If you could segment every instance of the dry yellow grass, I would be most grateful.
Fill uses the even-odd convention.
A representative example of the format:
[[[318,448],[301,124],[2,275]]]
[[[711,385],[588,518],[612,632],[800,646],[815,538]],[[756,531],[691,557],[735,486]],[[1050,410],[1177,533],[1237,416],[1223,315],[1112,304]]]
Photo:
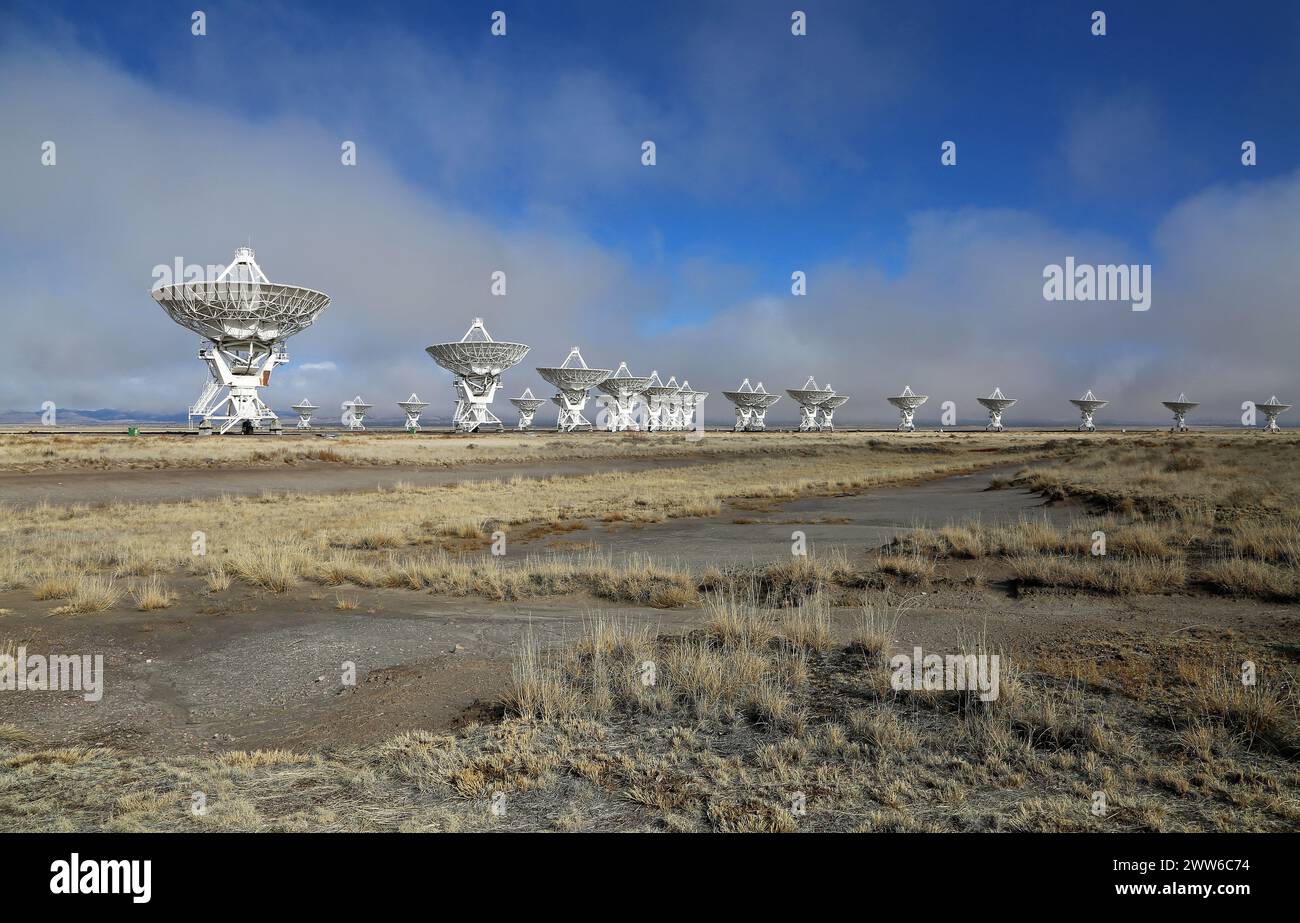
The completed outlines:
[[[273,593],[285,593],[303,578],[333,585],[392,586],[509,598],[555,582],[537,565],[528,576],[485,565],[457,565],[421,552],[443,535],[478,541],[495,531],[523,525],[560,528],[610,518],[645,522],[717,513],[722,500],[745,498],[757,500],[864,490],[879,485],[941,476],[1042,453],[1033,441],[1007,442],[994,452],[983,439],[951,445],[940,442],[924,453],[863,446],[861,437],[810,443],[776,437],[763,443],[762,457],[738,461],[727,459],[685,468],[537,479],[519,478],[485,484],[465,482],[435,487],[410,487],[344,494],[268,495],[173,503],[59,507],[46,504],[11,511],[0,526],[7,553],[0,560],[0,583],[62,598],[71,589],[62,574],[109,574],[120,577],[162,577],[181,571],[206,577],[208,592],[222,592],[229,577]],[[662,571],[646,575],[645,591],[627,585],[614,596],[668,608],[694,602],[695,582]],[[193,534],[204,533],[207,555],[192,554]],[[258,523],[255,535],[275,538],[250,540],[248,523]],[[783,455],[779,447],[800,444],[800,450]]]
[[[83,574],[76,577],[74,583],[74,589],[67,604],[53,609],[51,614],[60,615],[100,612],[113,608],[121,600],[122,593],[114,578],[101,576]]]
[[[475,464],[565,461],[606,458],[724,458],[806,450],[814,438],[818,447],[861,445],[863,435],[844,433],[807,434],[783,433],[750,434],[711,430],[703,440],[688,441],[682,433],[564,434],[541,431],[526,438],[511,433],[465,436],[429,433],[414,438],[406,434],[346,433],[327,440],[316,436],[291,433],[279,438],[247,437],[202,438],[196,435],[149,435],[131,439],[120,433],[61,435],[0,432],[0,469],[20,470],[280,467],[311,464],[378,466],[452,467]],[[1007,434],[997,445],[1042,440],[1032,434]],[[903,438],[892,434],[877,434],[872,440],[886,447]],[[970,434],[962,440],[994,445],[981,434]],[[924,434],[914,434],[912,444],[926,440]]]
[[[1080,590],[1118,594],[1151,594],[1183,591],[1187,583],[1187,573],[1181,561],[1168,561],[1150,558],[1063,558],[1039,556],[1019,556],[1008,559],[1016,579],[1021,585]]]
[[[142,583],[137,584],[131,587],[131,594],[139,611],[151,611],[170,607],[177,598],[177,594],[171,591],[163,581],[155,574]]]

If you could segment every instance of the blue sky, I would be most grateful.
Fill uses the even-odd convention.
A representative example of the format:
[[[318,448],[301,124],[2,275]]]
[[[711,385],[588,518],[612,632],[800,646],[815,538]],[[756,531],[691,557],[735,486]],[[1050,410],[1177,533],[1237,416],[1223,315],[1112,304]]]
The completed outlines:
[[[40,94],[43,80],[78,72],[101,93],[107,75],[123,97],[158,106],[157,131],[185,135],[180,115],[263,135],[256,144],[223,146],[215,169],[194,150],[196,185],[235,183],[276,156],[300,158],[303,172],[338,177],[336,138],[357,141],[361,169],[415,210],[453,214],[512,242],[565,238],[616,263],[627,303],[587,319],[597,326],[613,312],[619,324],[650,340],[788,297],[790,270],[811,269],[810,295],[839,272],[844,301],[818,304],[837,323],[863,276],[893,299],[910,294],[909,276],[960,275],[973,261],[996,259],[1007,237],[1034,243],[1061,238],[1156,267],[1187,256],[1159,245],[1171,215],[1217,189],[1291,188],[1300,142],[1300,4],[1167,2],[609,3],[63,3],[22,1],[9,5],[0,46],[12,94]],[[1119,317],[1108,336],[1057,339],[1052,347],[1065,362],[1180,360],[1152,329],[1135,337],[1132,318]],[[232,210],[209,216],[221,232],[277,240],[277,232]],[[93,180],[111,187],[125,168],[106,153]],[[207,36],[189,36],[189,13],[197,5],[207,13]],[[1247,138],[1259,144],[1259,166],[1242,168],[1239,145]],[[647,138],[659,145],[656,167],[640,166],[640,144]],[[807,11],[808,36],[790,35],[790,10]],[[1105,37],[1090,34],[1090,13],[1098,7],[1108,14]],[[939,144],[957,142],[958,166],[940,166]],[[507,12],[507,36],[488,34],[493,9]],[[341,196],[330,181],[312,187],[319,197]],[[171,137],[172,159],[188,157],[182,138]],[[17,124],[43,137],[40,116]],[[70,91],[65,115],[71,122],[78,100]],[[1022,289],[1031,294],[1040,281],[1026,275]]]

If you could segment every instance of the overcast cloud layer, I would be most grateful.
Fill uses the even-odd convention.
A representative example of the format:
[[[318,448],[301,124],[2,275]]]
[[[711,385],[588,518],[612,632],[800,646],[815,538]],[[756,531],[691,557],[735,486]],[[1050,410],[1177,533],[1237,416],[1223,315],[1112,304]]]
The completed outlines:
[[[496,337],[533,345],[523,366],[506,375],[505,395],[549,392],[532,367],[558,364],[576,343],[591,365],[673,374],[714,395],[705,407],[711,423],[731,418],[720,392],[747,377],[774,390],[800,386],[809,374],[851,396],[836,422],[884,422],[893,414],[883,398],[907,385],[933,396],[919,418],[933,423],[943,400],[955,400],[963,420],[981,416],[974,399],[998,386],[1021,402],[1007,419],[1073,419],[1067,400],[1090,388],[1111,402],[1111,420],[1162,420],[1160,401],[1187,392],[1207,419],[1236,420],[1242,401],[1299,395],[1295,266],[1300,248],[1300,172],[1205,187],[1157,217],[1155,234],[1140,246],[1072,223],[1069,214],[973,207],[912,213],[889,267],[866,246],[853,257],[808,264],[798,254],[761,272],[706,253],[676,262],[635,259],[566,207],[563,200],[645,180],[635,155],[649,122],[675,159],[698,137],[701,180],[689,168],[661,174],[665,209],[675,196],[745,196],[769,137],[754,116],[755,100],[773,92],[758,76],[752,86],[729,70],[699,74],[710,95],[689,115],[580,66],[558,67],[550,83],[535,88],[530,117],[535,144],[510,171],[492,122],[516,110],[491,101],[491,81],[472,80],[409,97],[413,119],[385,135],[363,119],[357,167],[340,165],[338,132],[282,103],[255,115],[222,99],[168,92],[66,38],[17,35],[0,45],[0,255],[6,327],[0,342],[0,409],[33,409],[48,399],[63,407],[182,411],[205,377],[194,336],[173,324],[148,295],[155,264],[224,262],[249,239],[271,280],[317,287],[334,299],[316,325],[290,341],[291,364],[277,372],[268,402],[281,409],[304,395],[327,410],[358,393],[389,415],[393,402],[416,390],[440,417],[451,412],[451,377],[426,358],[425,345],[458,338],[478,315]],[[1070,255],[1081,263],[1154,263],[1153,303],[1146,313],[1115,303],[1049,303],[1042,298],[1043,268]],[[506,221],[409,177],[402,138],[429,127],[418,114],[441,110],[442,183],[484,183],[494,168],[519,189],[522,213]],[[1081,183],[1103,182],[1105,122],[1091,109],[1068,119],[1062,135]],[[275,66],[263,73],[271,96],[321,68],[313,53],[275,48]],[[430,68],[427,52],[393,47],[383,73]],[[682,289],[710,310],[696,321],[661,316],[667,299],[682,300]],[[796,191],[807,179],[774,152],[772,184]],[[875,73],[881,95],[899,92],[906,66],[889,62]],[[1112,114],[1147,131],[1140,97]],[[808,273],[807,296],[791,296],[788,275],[797,268]],[[489,295],[491,272],[507,271],[509,296]],[[40,144],[57,141],[58,166],[40,166]],[[728,114],[721,124],[696,134],[710,110]],[[827,157],[853,158],[828,139]]]

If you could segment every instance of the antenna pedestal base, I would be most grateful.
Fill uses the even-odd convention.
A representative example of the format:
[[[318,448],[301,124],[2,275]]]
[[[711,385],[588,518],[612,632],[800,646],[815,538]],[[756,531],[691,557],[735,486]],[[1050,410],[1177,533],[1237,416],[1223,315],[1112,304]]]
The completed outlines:
[[[453,416],[453,429],[465,433],[474,433],[485,427],[494,427],[499,431],[503,431],[504,427],[499,418],[492,413],[489,406],[500,383],[500,375],[486,375],[457,379],[453,385],[458,396]]]
[[[271,372],[278,365],[288,361],[288,356],[278,344],[269,346],[256,340],[240,344],[209,344],[200,348],[198,355],[207,365],[211,376],[195,404],[189,408],[188,414],[191,425],[196,418],[201,418],[200,430],[211,430],[219,424],[219,432],[223,434],[237,427],[242,431],[270,426],[279,427],[278,417],[259,398],[259,389],[269,383]]]

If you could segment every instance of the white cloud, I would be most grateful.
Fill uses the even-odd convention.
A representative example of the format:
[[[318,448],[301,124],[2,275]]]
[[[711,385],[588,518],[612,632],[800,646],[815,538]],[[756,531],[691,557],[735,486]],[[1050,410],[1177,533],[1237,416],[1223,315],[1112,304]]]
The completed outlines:
[[[1157,231],[1153,306],[1143,315],[1116,304],[1045,303],[1041,268],[1071,255],[1081,262],[1134,262],[1133,245],[1022,212],[979,209],[918,213],[908,227],[902,271],[886,275],[868,252],[851,261],[808,266],[809,295],[794,299],[780,281],[771,294],[751,298],[754,272],[707,257],[640,268],[584,232],[564,209],[552,203],[507,226],[450,206],[404,179],[393,163],[403,152],[362,138],[358,167],[339,165],[339,138],[315,122],[289,115],[250,118],[146,85],[91,54],[38,44],[9,44],[0,63],[0,106],[9,128],[0,138],[0,269],[6,280],[7,335],[0,342],[0,408],[35,406],[49,398],[61,406],[180,410],[194,398],[204,374],[193,335],[172,324],[148,296],[152,266],[173,261],[220,263],[250,237],[270,277],[326,290],[334,301],[318,323],[288,343],[293,360],[278,376],[270,401],[278,407],[304,396],[327,408],[359,393],[381,407],[417,391],[444,417],[451,406],[450,376],[426,358],[424,345],[459,338],[474,316],[483,316],[495,336],[534,345],[523,367],[507,375],[504,396],[547,392],[531,368],[558,363],[576,342],[592,364],[677,375],[710,392],[709,417],[722,421],[730,412],[718,393],[748,376],[774,390],[797,386],[811,373],[854,397],[837,416],[844,423],[890,419],[883,397],[906,384],[934,396],[923,414],[937,415],[940,400],[954,399],[966,418],[980,414],[973,400],[998,385],[1021,402],[1007,419],[1071,418],[1067,399],[1090,387],[1111,401],[1110,419],[1162,419],[1158,401],[1183,391],[1204,402],[1204,415],[1235,419],[1241,399],[1300,394],[1293,355],[1299,325],[1291,268],[1300,245],[1300,175],[1207,191],[1170,210]],[[556,146],[591,103],[600,123],[617,125],[634,109],[595,79],[576,77],[552,90],[571,119],[554,127]],[[678,296],[708,307],[712,316],[643,338],[635,333],[661,310],[675,272]],[[573,177],[549,175],[548,156],[528,182],[562,192]],[[39,145],[48,138],[58,142],[59,166],[39,166]],[[582,157],[603,162],[614,154],[607,140],[582,147]],[[508,272],[509,297],[489,295],[491,272]],[[489,128],[463,136],[466,147],[496,143]],[[789,268],[773,267],[763,277],[788,280]],[[749,174],[759,168],[736,151]]]

